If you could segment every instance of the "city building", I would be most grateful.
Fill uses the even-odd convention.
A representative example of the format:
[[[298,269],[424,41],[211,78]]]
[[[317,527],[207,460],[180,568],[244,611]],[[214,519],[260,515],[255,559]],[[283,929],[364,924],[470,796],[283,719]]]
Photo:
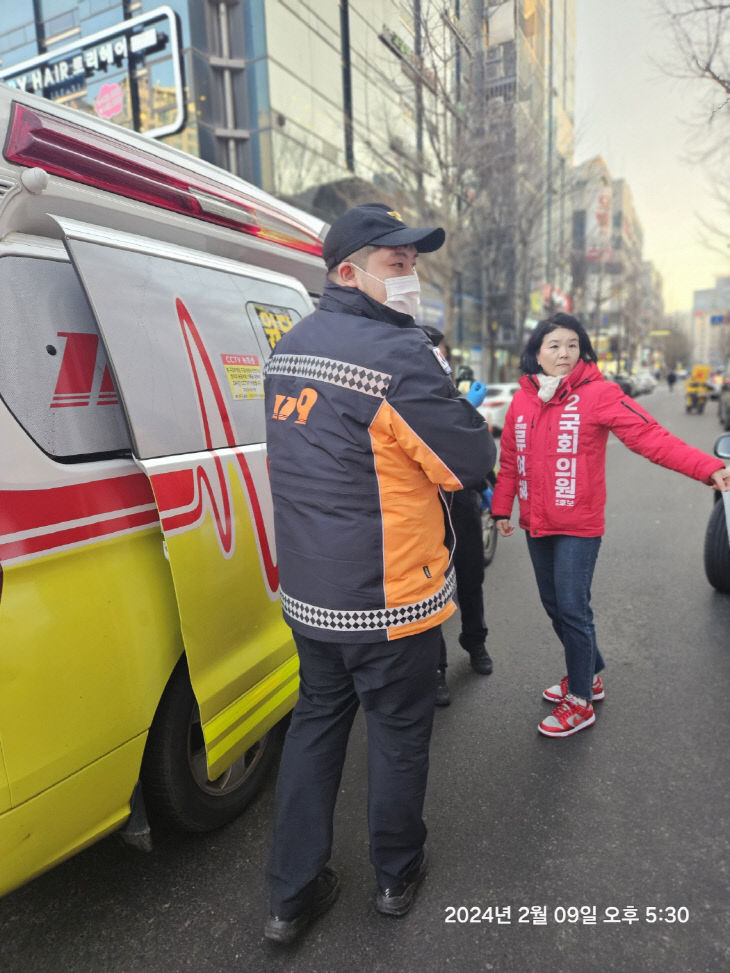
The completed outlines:
[[[570,181],[573,146],[575,0],[338,0],[173,0],[161,7],[156,0],[17,0],[0,11],[0,80],[145,132],[204,158],[329,221],[355,203],[379,198],[402,209],[406,218],[444,224],[448,240],[437,261],[425,262],[423,319],[447,331],[458,361],[471,361],[483,378],[515,362],[535,294],[542,295],[540,311],[567,304],[570,287]]]
[[[475,69],[475,87],[483,96],[486,164],[479,187],[485,200],[476,225],[483,227],[481,276],[471,283],[484,308],[480,341],[488,350],[491,376],[513,367],[524,340],[524,331],[551,310],[569,307],[571,224],[571,180],[573,161],[574,110],[575,0],[486,0],[482,6],[487,39],[483,70]]]
[[[643,230],[635,208],[630,188],[624,179],[614,179],[602,157],[594,157],[577,166],[573,171],[572,222],[572,280],[571,295],[575,312],[581,317],[590,333],[602,367],[609,371],[630,371],[652,362],[650,332],[660,330],[663,318],[662,278],[650,262],[643,260]]]
[[[648,333],[655,330],[660,330],[664,327],[665,315],[665,310],[663,292],[663,278],[661,274],[651,261],[643,261],[641,273],[642,291],[642,305],[641,318],[643,330]]]
[[[605,161],[600,157],[594,157],[575,167],[572,182],[572,238],[571,257],[572,271],[571,298],[574,311],[582,320],[589,332],[600,361],[605,362],[612,355],[610,317],[615,317],[615,301],[617,290],[612,272],[615,268],[612,245],[612,215],[613,181]]]
[[[664,371],[666,367],[664,351],[664,340],[667,336],[663,290],[663,277],[651,261],[643,261],[641,269],[641,309],[640,316],[642,341],[639,357],[639,365],[656,373]]]
[[[162,8],[155,0],[17,0],[0,11],[0,80],[170,142],[330,221],[352,204],[379,198],[397,205],[408,218],[429,216],[448,226],[458,220],[447,179],[458,153],[459,103],[467,86],[470,51],[458,12],[432,0],[288,0],[172,0]],[[445,310],[457,304],[448,255],[439,262],[423,305],[430,322],[444,326]]]
[[[642,317],[644,298],[643,253],[643,230],[637,214],[629,186],[624,179],[614,179],[612,187],[612,232],[611,236],[612,258],[609,270],[613,272],[615,293],[608,319],[616,337],[616,351],[619,361],[619,370],[631,371],[636,367],[645,336],[645,330]]]
[[[437,261],[426,261],[423,273],[422,320],[452,334],[454,320],[465,304],[461,282],[454,270],[459,221],[458,192],[452,178],[460,166],[461,103],[468,98],[470,46],[457,3],[454,10],[432,0],[347,0],[323,5],[312,0],[263,0],[250,4],[253,32],[246,52],[250,116],[252,182],[330,222],[353,204],[379,199],[395,206],[406,218],[444,225],[448,240]]]
[[[714,368],[723,367],[730,358],[730,277],[716,277],[714,288],[693,291],[693,306],[690,327],[690,339],[694,363],[707,364]]]

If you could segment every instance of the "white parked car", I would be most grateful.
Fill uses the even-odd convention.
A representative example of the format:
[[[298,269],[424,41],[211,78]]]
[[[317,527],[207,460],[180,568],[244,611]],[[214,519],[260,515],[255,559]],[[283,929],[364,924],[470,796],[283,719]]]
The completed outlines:
[[[653,392],[658,383],[652,374],[647,371],[643,371],[634,376],[634,380],[637,388],[637,394],[647,394]]]
[[[495,384],[489,383],[487,394],[479,409],[494,434],[500,434],[503,428],[506,414],[513,397],[519,388],[519,383],[514,383]]]

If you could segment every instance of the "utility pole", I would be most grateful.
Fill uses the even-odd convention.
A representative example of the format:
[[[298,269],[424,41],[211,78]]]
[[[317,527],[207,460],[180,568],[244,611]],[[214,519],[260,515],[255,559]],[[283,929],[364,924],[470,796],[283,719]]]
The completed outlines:
[[[546,242],[545,269],[545,283],[552,287],[552,205],[553,183],[553,130],[554,126],[553,107],[554,63],[554,39],[553,35],[554,25],[554,17],[553,0],[549,0],[548,79],[548,91],[547,152],[546,163],[547,167],[546,178],[546,224],[545,228]]]

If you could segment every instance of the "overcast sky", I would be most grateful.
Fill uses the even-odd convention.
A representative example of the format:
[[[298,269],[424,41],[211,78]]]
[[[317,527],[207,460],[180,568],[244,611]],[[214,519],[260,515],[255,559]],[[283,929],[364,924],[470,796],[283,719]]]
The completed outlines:
[[[644,233],[644,258],[651,260],[663,275],[666,310],[690,310],[693,290],[713,287],[715,275],[730,275],[730,249],[726,258],[702,246],[699,240],[701,230],[697,213],[711,219],[717,206],[712,197],[708,181],[702,170],[686,161],[687,153],[696,139],[688,122],[697,106],[700,93],[696,83],[671,78],[657,65],[671,59],[673,49],[666,33],[660,30],[657,0],[576,0],[576,164],[595,155],[603,156],[613,177],[627,179]]]

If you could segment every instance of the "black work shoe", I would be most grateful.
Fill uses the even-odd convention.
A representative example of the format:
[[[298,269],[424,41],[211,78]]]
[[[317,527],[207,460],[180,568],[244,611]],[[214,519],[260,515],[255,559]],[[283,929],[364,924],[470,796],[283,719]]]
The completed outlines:
[[[402,917],[409,911],[415,899],[417,891],[427,872],[427,859],[425,853],[417,871],[411,880],[386,889],[379,888],[376,897],[375,906],[379,913],[396,917]]]
[[[450,692],[446,682],[445,671],[442,667],[436,670],[436,686],[435,705],[444,707],[450,705]]]
[[[289,944],[295,941],[308,927],[316,918],[328,910],[334,903],[338,896],[340,888],[340,882],[338,874],[331,867],[325,867],[316,878],[312,884],[313,888],[308,904],[295,916],[289,919],[283,919],[276,915],[270,915],[266,921],[264,933],[266,939],[279,944]]]
[[[483,645],[469,652],[472,668],[478,673],[484,675],[488,675],[492,673],[493,669],[493,662],[485,647]]]

